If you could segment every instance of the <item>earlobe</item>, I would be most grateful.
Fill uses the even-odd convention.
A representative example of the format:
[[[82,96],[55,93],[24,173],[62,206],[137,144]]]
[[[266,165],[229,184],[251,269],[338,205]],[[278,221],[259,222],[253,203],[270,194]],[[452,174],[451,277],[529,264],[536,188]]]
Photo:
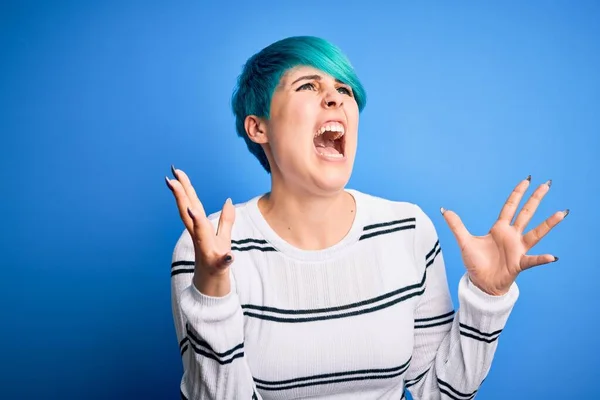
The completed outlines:
[[[263,119],[253,115],[248,115],[245,119],[244,123],[246,132],[251,141],[259,144],[263,144],[268,143],[268,139],[266,133],[266,123]]]

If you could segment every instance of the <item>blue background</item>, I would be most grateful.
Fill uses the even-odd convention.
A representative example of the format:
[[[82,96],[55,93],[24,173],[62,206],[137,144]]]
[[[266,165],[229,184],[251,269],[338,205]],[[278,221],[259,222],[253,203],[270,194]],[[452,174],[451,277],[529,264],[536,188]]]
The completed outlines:
[[[531,173],[535,186],[553,178],[553,186],[535,216],[532,227],[559,209],[571,208],[571,215],[535,248],[535,253],[554,253],[561,261],[523,273],[518,280],[522,295],[503,334],[491,372],[478,399],[591,398],[598,393],[598,273],[597,241],[600,134],[600,3],[591,1],[491,2],[428,2],[419,4],[347,1],[310,2],[83,2],[3,2],[0,11],[0,156],[2,229],[0,294],[1,348],[0,399],[72,399],[177,398],[181,364],[171,314],[169,275],[172,249],[183,228],[164,180],[172,163],[188,172],[209,212],[217,211],[229,195],[237,203],[268,190],[269,179],[235,133],[229,100],[237,74],[248,57],[273,41],[292,35],[318,35],[333,41],[348,54],[368,90],[369,100],[361,119],[359,152],[350,186],[373,194],[420,204],[437,225],[447,264],[449,284],[454,297],[463,269],[456,243],[437,210],[441,206],[456,210],[472,233],[485,235],[514,185]]]

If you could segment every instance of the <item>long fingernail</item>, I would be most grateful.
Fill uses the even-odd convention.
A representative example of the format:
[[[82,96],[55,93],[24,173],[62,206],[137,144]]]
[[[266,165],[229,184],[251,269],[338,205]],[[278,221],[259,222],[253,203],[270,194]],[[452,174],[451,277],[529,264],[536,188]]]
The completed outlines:
[[[440,209],[441,214],[443,215],[445,213],[446,209],[442,207]]]
[[[188,206],[187,210],[188,214],[192,220],[195,220],[195,216],[190,208]]]
[[[564,217],[563,218],[567,216],[570,212],[570,210],[568,209],[566,209],[562,212],[564,213]]]
[[[552,262],[556,262],[560,259],[556,256],[554,256],[554,261]]]
[[[545,183],[549,186],[547,187],[551,187],[552,183],[552,179],[549,180]]]
[[[232,204],[232,202],[231,198],[227,198],[226,200],[226,204]]]
[[[177,173],[175,169],[174,165],[171,165],[171,171],[173,175],[177,180],[178,178]]]
[[[172,192],[173,188],[168,178],[168,177],[165,176],[165,180],[168,187]]]
[[[529,176],[525,179],[530,182],[531,180],[531,175],[527,175]]]

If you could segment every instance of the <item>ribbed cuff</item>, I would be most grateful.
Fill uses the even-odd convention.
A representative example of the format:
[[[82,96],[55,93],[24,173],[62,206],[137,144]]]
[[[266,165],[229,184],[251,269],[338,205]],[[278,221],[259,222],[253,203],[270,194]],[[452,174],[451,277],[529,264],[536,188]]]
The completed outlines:
[[[467,273],[460,279],[458,294],[463,315],[470,320],[476,320],[484,317],[493,325],[499,324],[503,326],[507,319],[519,296],[519,290],[517,284],[513,283],[507,293],[499,296],[494,296],[484,292],[471,282]]]

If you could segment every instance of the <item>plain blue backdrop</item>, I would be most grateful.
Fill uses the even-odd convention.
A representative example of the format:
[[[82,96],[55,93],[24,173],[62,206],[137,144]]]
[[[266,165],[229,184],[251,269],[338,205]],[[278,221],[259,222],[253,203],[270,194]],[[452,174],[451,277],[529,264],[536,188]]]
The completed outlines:
[[[2,228],[0,294],[0,399],[176,399],[182,366],[170,310],[170,255],[183,228],[164,180],[172,163],[188,172],[209,212],[217,211],[229,195],[237,203],[268,190],[269,179],[235,133],[229,98],[244,60],[271,42],[292,35],[318,35],[335,42],[348,54],[368,91],[368,104],[361,118],[358,157],[349,187],[392,199],[416,202],[431,216],[438,229],[447,264],[449,285],[455,300],[458,280],[464,271],[456,243],[438,211],[441,206],[457,211],[473,234],[486,234],[514,185],[531,173],[535,186],[553,178],[553,186],[535,216],[532,227],[556,211],[570,207],[571,215],[535,248],[535,253],[554,253],[561,261],[525,272],[517,279],[522,294],[501,338],[492,368],[478,399],[589,399],[600,394],[598,359],[598,218],[600,131],[600,3],[591,1],[489,2],[389,2],[349,1],[254,2],[4,1],[0,7],[0,155]]]

